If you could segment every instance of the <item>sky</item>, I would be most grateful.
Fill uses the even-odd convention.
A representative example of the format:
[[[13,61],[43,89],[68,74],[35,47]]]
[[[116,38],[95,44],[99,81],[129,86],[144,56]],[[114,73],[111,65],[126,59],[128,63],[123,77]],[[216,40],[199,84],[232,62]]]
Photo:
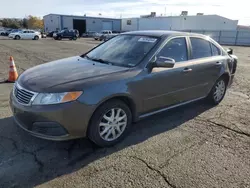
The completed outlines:
[[[250,25],[250,13],[249,8],[250,2],[247,0],[42,0],[38,1],[30,0],[18,0],[12,1],[0,0],[0,18],[13,17],[22,18],[26,16],[31,15],[42,17],[47,14],[51,13],[75,15],[99,16],[100,13],[102,17],[124,18],[137,17],[144,15],[150,14],[150,12],[156,12],[157,16],[172,16],[180,15],[181,11],[188,11],[188,15],[194,15],[199,12],[206,14],[217,14],[231,19],[238,20],[240,25]]]

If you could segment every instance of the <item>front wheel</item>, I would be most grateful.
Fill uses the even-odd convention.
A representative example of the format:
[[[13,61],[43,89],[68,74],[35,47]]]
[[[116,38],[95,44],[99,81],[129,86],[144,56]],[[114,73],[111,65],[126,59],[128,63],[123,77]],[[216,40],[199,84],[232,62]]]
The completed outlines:
[[[211,103],[216,105],[220,103],[223,99],[225,95],[226,91],[227,85],[226,79],[222,77],[223,78],[219,78],[214,85],[207,98]]]
[[[18,35],[17,35],[13,38],[16,40],[20,40],[20,36]]]
[[[35,35],[34,40],[38,40],[39,38],[40,37],[36,36]]]
[[[93,141],[96,144],[101,147],[106,147],[114,145],[119,142],[125,137],[128,132],[131,125],[132,119],[132,115],[130,110],[128,106],[123,102],[119,100],[112,100],[105,103],[97,109],[92,118],[91,119],[88,130],[88,135],[89,139]]]

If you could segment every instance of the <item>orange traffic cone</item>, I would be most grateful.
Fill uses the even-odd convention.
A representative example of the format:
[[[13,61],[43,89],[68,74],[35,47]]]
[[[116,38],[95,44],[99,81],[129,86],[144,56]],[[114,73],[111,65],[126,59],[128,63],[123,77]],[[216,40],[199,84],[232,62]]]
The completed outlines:
[[[17,80],[18,76],[18,75],[14,61],[13,57],[11,55],[10,58],[10,66],[9,75],[8,82],[15,82]]]

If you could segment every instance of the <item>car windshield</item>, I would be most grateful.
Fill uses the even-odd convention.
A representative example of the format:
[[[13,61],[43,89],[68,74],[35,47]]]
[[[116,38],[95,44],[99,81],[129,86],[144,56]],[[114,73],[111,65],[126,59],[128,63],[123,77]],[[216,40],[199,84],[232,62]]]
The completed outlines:
[[[145,36],[129,35],[120,35],[118,36],[113,38],[104,43],[93,50],[84,56],[86,58],[98,61],[102,63],[108,63],[120,66],[124,66],[131,67],[136,66],[147,54],[156,44],[158,42],[158,38]]]

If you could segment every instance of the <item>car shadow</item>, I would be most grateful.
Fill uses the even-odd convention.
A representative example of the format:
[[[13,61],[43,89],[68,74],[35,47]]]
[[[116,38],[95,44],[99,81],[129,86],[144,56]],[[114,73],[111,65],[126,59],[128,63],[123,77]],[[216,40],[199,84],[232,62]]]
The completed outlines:
[[[156,135],[169,131],[198,116],[212,107],[202,101],[200,101],[149,117],[134,124],[129,135],[121,143],[109,148],[99,148],[87,139],[81,139],[63,142],[56,142],[48,141],[32,137],[15,125],[12,117],[5,118],[0,120],[0,187],[31,187],[42,184],[63,175],[69,174],[80,169],[89,164],[99,159],[133,145],[139,144]],[[1,149],[2,145],[4,149]]]

